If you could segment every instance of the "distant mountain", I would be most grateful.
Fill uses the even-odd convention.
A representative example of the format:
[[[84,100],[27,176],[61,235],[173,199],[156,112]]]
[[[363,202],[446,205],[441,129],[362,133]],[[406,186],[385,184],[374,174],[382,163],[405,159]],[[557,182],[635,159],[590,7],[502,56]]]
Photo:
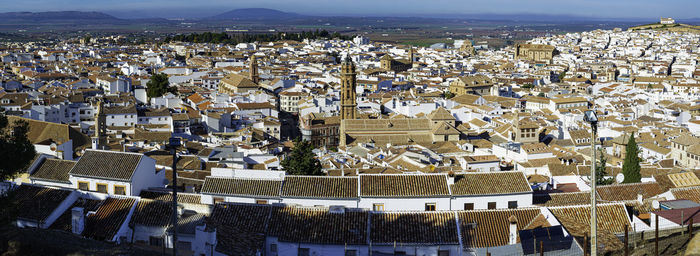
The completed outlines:
[[[280,11],[278,10],[263,8],[247,8],[243,9],[237,9],[207,18],[205,19],[212,20],[283,20],[303,18],[307,18],[310,16],[306,16],[294,13]]]
[[[0,13],[0,20],[30,20],[34,21],[51,20],[120,20],[113,16],[104,13],[98,12],[65,11],[59,11],[57,12],[12,12]]]

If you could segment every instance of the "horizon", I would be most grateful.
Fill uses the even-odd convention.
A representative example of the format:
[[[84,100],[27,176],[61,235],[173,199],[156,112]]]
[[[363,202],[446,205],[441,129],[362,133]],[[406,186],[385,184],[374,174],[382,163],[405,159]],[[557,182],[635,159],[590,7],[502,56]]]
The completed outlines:
[[[208,3],[195,5],[183,0],[161,0],[145,2],[136,0],[104,1],[65,0],[58,6],[49,0],[26,0],[28,1],[8,3],[3,12],[85,11],[102,12],[123,19],[158,18],[175,19],[179,18],[192,19],[205,18],[236,9],[259,8],[271,9],[311,16],[388,17],[430,17],[467,18],[471,15],[501,15],[505,16],[530,15],[557,17],[564,17],[568,16],[596,20],[606,19],[611,20],[640,20],[657,19],[661,17],[672,17],[676,19],[697,19],[698,16],[694,10],[700,9],[700,1],[676,0],[676,4],[662,3],[654,1],[636,1],[624,0],[611,2],[602,0],[596,0],[583,2],[575,1],[537,0],[525,3],[517,0],[494,0],[487,3],[466,3],[456,0],[438,0],[439,4],[410,0],[397,4],[387,0],[381,1],[358,0],[351,3],[337,3],[330,1],[307,0],[293,3],[281,0],[237,1],[233,4],[222,0],[207,1]],[[446,5],[455,6],[448,12],[443,12]],[[374,5],[370,12],[363,7],[370,4]]]

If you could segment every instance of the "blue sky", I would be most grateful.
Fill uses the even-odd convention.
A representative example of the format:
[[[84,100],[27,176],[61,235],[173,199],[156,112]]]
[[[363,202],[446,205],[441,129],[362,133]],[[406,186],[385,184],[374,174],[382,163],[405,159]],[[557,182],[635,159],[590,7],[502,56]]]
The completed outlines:
[[[59,11],[64,10],[103,11],[121,16],[145,16],[170,18],[181,17],[200,17],[213,15],[232,9],[257,7],[274,9],[312,15],[356,15],[379,16],[453,14],[497,13],[502,14],[521,13],[554,14],[601,17],[632,18],[656,18],[660,16],[669,16],[677,18],[695,18],[700,16],[697,12],[700,8],[700,0],[529,0],[391,0],[227,0],[29,0],[15,1],[7,0],[0,0],[0,11]]]

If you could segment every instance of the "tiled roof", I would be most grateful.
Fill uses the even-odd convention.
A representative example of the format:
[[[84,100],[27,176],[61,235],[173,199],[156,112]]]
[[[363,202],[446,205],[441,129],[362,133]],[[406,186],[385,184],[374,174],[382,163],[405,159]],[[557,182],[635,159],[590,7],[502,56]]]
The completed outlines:
[[[416,197],[439,196],[449,196],[447,180],[445,175],[428,175],[422,174],[420,175],[360,175],[360,194],[364,197]]]
[[[130,226],[141,225],[151,227],[164,227],[168,225],[172,217],[172,203],[164,201],[160,201],[148,199],[141,199],[137,204],[136,208],[131,219]]]
[[[127,114],[132,114],[136,115],[137,114],[137,110],[135,106],[136,105],[128,105],[126,106],[117,106],[105,107],[104,106],[103,111],[105,115],[115,115],[120,114],[118,115]]]
[[[670,190],[670,191],[676,199],[684,199],[693,201],[697,203],[700,203],[700,186],[695,187],[679,188],[674,188]]]
[[[103,200],[88,199],[80,198],[74,202],[71,207],[65,210],[62,214],[50,227],[52,229],[56,229],[65,231],[70,232],[72,231],[72,209],[76,207],[81,207],[84,209],[84,213],[97,210],[103,201]]]
[[[522,172],[493,172],[489,173],[470,173],[455,177],[455,183],[450,186],[453,195],[474,195],[497,194],[522,193],[532,192],[526,178]]]
[[[268,231],[268,235],[277,237],[281,241],[301,243],[326,244],[366,244],[367,240],[367,217],[368,213],[365,211],[353,211],[347,210],[343,213],[334,213],[322,208],[279,207],[273,207]]]
[[[627,211],[624,204],[618,203],[614,204],[597,204],[597,221],[599,230],[604,230],[615,233],[619,233],[624,232],[625,225],[630,226],[630,222],[627,216]],[[574,227],[583,226],[590,227],[590,206],[566,206],[564,207],[551,207],[550,210],[564,227],[571,233],[576,236],[583,236],[583,233],[587,233],[587,230],[579,230]]]
[[[606,201],[615,201],[638,200],[638,194],[642,194],[644,199],[655,196],[664,192],[657,182],[650,182],[648,183],[640,183],[620,184],[601,186],[597,186],[598,199]]]
[[[16,207],[19,211],[18,218],[34,221],[44,221],[72,192],[68,190],[54,189],[36,186],[22,185],[15,190],[15,197],[14,199],[17,205]]]
[[[282,183],[282,180],[258,179],[224,178],[219,177],[206,177],[200,193],[207,194],[236,195],[247,196],[279,197]]]
[[[208,226],[216,228],[217,243],[215,251],[230,255],[257,255],[256,253],[265,249],[265,234],[272,206],[268,205],[240,204],[217,204],[212,211]]]
[[[282,188],[281,195],[287,197],[323,198],[358,198],[358,177],[341,177],[319,176],[286,176]]]
[[[83,236],[97,240],[111,240],[117,233],[122,224],[124,223],[131,209],[135,202],[135,199],[129,198],[123,198],[111,197],[106,199],[104,203],[97,209],[96,213],[86,217],[85,228]]]
[[[33,179],[38,179],[54,181],[63,182],[69,182],[69,177],[68,173],[73,167],[76,163],[76,161],[63,160],[57,159],[45,159],[41,165],[37,169],[37,170],[29,176]]]
[[[78,130],[66,124],[62,124],[40,121],[14,116],[7,116],[9,124],[20,120],[29,123],[29,130],[27,134],[28,139],[34,144],[42,143],[51,140],[60,145],[72,139],[73,150],[84,145],[89,145],[90,141],[89,137],[83,134]]]
[[[457,229],[454,212],[432,212],[410,213],[382,213],[376,212],[371,214],[370,233],[372,244],[429,244],[433,245],[448,244],[459,244],[459,235]]]
[[[131,178],[143,155],[139,154],[94,150],[87,150],[70,172],[71,175],[121,180],[129,181]]]
[[[509,244],[509,217],[514,216],[517,220],[517,229],[521,230],[535,219],[541,212],[539,208],[525,208],[521,209],[484,210],[468,211],[457,211],[459,222],[462,241],[465,248],[477,248],[503,246]]]
[[[155,200],[172,202],[172,193],[155,191],[145,190],[141,190],[140,197],[142,198]],[[178,192],[178,203],[191,204],[201,204],[201,195],[197,194],[182,193]]]
[[[556,206],[577,205],[590,204],[591,200],[590,196],[590,192],[575,192],[573,193],[558,193],[536,194],[533,198],[533,204],[537,204],[547,206]]]

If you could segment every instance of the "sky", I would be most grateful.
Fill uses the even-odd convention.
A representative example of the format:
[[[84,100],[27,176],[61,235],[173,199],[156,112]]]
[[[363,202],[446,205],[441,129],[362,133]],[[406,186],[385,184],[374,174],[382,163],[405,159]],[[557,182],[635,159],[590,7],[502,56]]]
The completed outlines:
[[[241,8],[268,8],[310,15],[330,16],[337,15],[360,16],[415,16],[448,14],[452,15],[493,13],[500,14],[520,14],[524,13],[566,15],[612,18],[654,18],[670,16],[679,19],[696,18],[700,16],[697,12],[700,8],[700,0],[526,0],[358,0],[194,0],[24,0],[20,1],[0,0],[0,12],[25,11],[65,11],[69,10],[86,11],[101,11],[123,18],[153,17],[170,18],[195,18],[211,16],[230,10]]]

